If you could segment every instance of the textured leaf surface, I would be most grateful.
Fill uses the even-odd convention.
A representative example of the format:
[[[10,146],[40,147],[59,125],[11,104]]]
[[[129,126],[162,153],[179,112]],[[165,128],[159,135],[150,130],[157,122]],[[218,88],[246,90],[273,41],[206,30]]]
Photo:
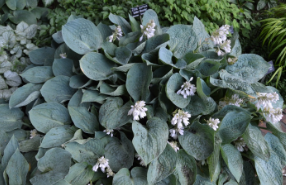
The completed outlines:
[[[173,54],[171,51],[163,47],[161,47],[159,51],[159,60],[161,61],[165,64],[169,65],[175,68],[180,69],[186,67],[186,63],[187,64],[184,60],[178,60],[176,64],[174,64],[172,60]]]
[[[214,140],[214,133],[212,129],[207,125],[203,125],[196,121],[191,125],[191,126],[189,131],[185,130],[184,135],[180,135],[179,137],[179,141],[184,150],[190,155],[194,157],[197,160],[204,160],[211,155],[214,149],[214,144],[213,146]]]
[[[24,113],[18,108],[9,109],[9,105],[7,104],[0,104],[0,122],[1,130],[4,131],[10,131],[14,130],[18,128],[21,128],[22,124],[22,122],[21,120],[24,115]]]
[[[111,138],[110,142],[106,145],[105,150],[105,156],[108,160],[109,158],[109,164],[111,169],[116,172],[120,170],[122,168],[129,168],[133,165],[134,157],[134,149],[131,141],[127,138],[123,132],[120,132],[120,140],[114,137],[115,138]]]
[[[90,21],[82,18],[78,18],[68,22],[62,27],[62,32],[63,38],[65,42],[68,46],[70,48],[74,51],[79,54],[85,54],[92,51],[96,50],[101,47],[100,46],[103,40],[100,32],[98,28]]]
[[[41,65],[52,64],[53,60],[54,60],[54,56],[55,50],[56,49],[48,47],[45,47],[41,48],[34,50],[30,52],[29,53],[29,57],[32,63],[37,65]],[[52,65],[48,65],[50,66]],[[44,56],[46,57],[43,57]]]
[[[26,139],[25,137],[26,140],[21,141],[19,144],[19,149],[21,152],[25,152],[38,151],[39,149],[40,143],[42,138],[38,135],[36,135],[36,136],[30,139]]]
[[[46,133],[51,129],[58,126],[67,125],[71,123],[71,119],[68,110],[62,105],[58,103],[52,102],[50,103],[45,103],[35,106],[29,113],[30,118],[31,122],[35,128],[41,132]]]
[[[193,23],[193,30],[195,33],[198,39],[199,43],[201,43],[202,44],[200,49],[203,51],[207,50],[208,49],[213,48],[214,45],[212,41],[209,39],[207,39],[211,37],[210,36],[205,29],[205,28],[202,22],[196,17],[195,16]]]
[[[180,108],[184,108],[188,105],[191,100],[191,96],[189,96],[185,99],[182,95],[177,94],[177,91],[180,90],[181,86],[184,82],[185,83],[184,79],[177,73],[174,73],[169,79],[166,86],[166,92],[167,96],[171,101],[173,104]]]
[[[4,151],[4,154],[1,160],[1,165],[3,168],[4,169],[5,169],[11,157],[15,152],[18,148],[19,147],[17,139],[13,136],[12,136],[6,147]]]
[[[240,179],[242,174],[243,168],[243,162],[242,157],[240,153],[234,146],[230,144],[226,144],[226,145],[221,146],[221,151],[222,157],[227,165],[230,171],[235,178],[238,183]]]
[[[251,116],[249,113],[247,115],[245,112],[231,111],[232,112],[228,112],[221,122],[219,128],[219,134],[222,139],[223,143],[229,143],[241,136],[244,132],[248,125],[252,117]]]
[[[145,12],[142,21],[143,19],[142,25],[144,25],[144,26],[152,20],[155,22],[156,28],[155,26],[156,31],[155,33],[157,34],[161,34],[161,29],[159,20],[157,15],[155,11],[151,9],[150,9]]]
[[[19,75],[21,76],[29,82],[32,83],[43,83],[45,82],[54,76],[53,74],[52,67],[48,66],[36,66],[38,67],[34,67],[27,70],[25,72]]]
[[[6,5],[12,10],[22,10],[26,5],[26,0],[6,0]]]
[[[262,134],[259,128],[254,126],[251,124],[249,124],[245,131],[244,135],[243,133],[243,138],[248,147],[254,155],[255,155],[265,160],[266,160],[270,157],[270,153],[266,143]]]
[[[196,162],[194,158],[189,155],[183,150],[180,150],[179,149],[177,157],[178,155],[176,166],[176,172],[178,175],[178,179],[181,185],[186,185],[193,184],[195,181],[197,171]]]
[[[174,53],[174,56],[178,58],[182,58],[183,57],[189,52],[194,51],[197,47],[198,39],[195,32],[193,31],[192,26],[182,25],[175,25],[171,27],[170,27],[168,31],[167,32],[170,36],[169,46]]]
[[[233,75],[242,79],[245,81],[252,83],[256,82],[262,78],[264,77],[264,76],[267,72],[270,66],[263,58],[258,55],[252,54],[243,54],[239,56],[237,61],[235,64],[231,65],[229,65],[226,67],[226,71]]]
[[[132,126],[132,128],[134,135],[132,142],[137,152],[142,159],[145,164],[149,164],[152,160],[159,156],[164,150],[167,144],[168,136],[169,132],[168,129],[168,125],[162,120],[158,118],[153,117],[147,121],[146,127],[135,121],[133,121]]]
[[[147,176],[147,180],[149,184],[153,184],[160,181],[164,179],[174,172],[175,168],[176,168],[177,154],[173,148],[168,144],[167,144],[166,148],[160,156],[151,162],[148,168]]]
[[[265,135],[265,139],[270,149],[271,150],[276,153],[276,154],[280,160],[282,168],[283,167],[286,165],[286,153],[284,148],[283,147],[283,146],[277,137],[270,133],[268,133]]]
[[[103,55],[99,53],[91,52],[82,57],[80,61],[80,65],[81,69],[86,76],[91,79],[96,81],[108,79],[108,76],[112,74],[114,72],[110,69],[117,66]]]
[[[29,83],[19,88],[15,91],[14,92],[10,98],[9,105],[10,108],[14,108],[24,106],[28,104],[36,99],[40,96],[40,89],[42,88],[42,84],[35,84]]]
[[[89,79],[83,74],[78,74],[80,75],[75,75],[70,78],[69,86],[72,88],[76,89],[83,88],[91,84],[92,81]]]
[[[73,60],[67,58],[65,59],[55,59],[52,66],[53,72],[55,76],[57,76],[62,75],[71,77],[73,74]]]
[[[130,95],[134,100],[135,101],[146,100],[148,97],[150,92],[149,91],[149,87],[152,77],[152,71],[151,67],[146,65],[147,64],[134,64],[128,72],[127,75],[126,86],[127,90]]]
[[[81,185],[85,185],[89,183],[92,179],[94,175],[94,173],[92,170],[91,166],[87,166],[89,165],[85,163],[77,163],[72,166],[71,167],[68,174],[65,176],[65,180],[71,184]]]
[[[20,152],[18,148],[13,155],[11,157],[6,168],[6,172],[9,178],[9,184],[18,184],[25,185],[26,183],[26,177],[28,173],[29,169],[29,165],[25,158],[24,157]]]
[[[70,78],[66,76],[60,75],[49,80],[44,84],[41,90],[41,93],[44,98],[46,101],[47,102],[55,102],[62,103],[70,99],[75,92],[75,89],[72,89],[69,85]]]
[[[53,148],[49,150],[48,150],[43,157],[38,160],[38,166],[37,164],[38,169],[43,173],[38,174],[31,179],[30,178],[30,182],[34,185],[49,185],[53,184],[59,180],[64,178],[68,173],[69,169],[71,165],[71,157],[70,153],[62,149],[58,148]]]
[[[219,176],[221,171],[220,156],[220,145],[216,139],[216,136],[215,139],[214,150],[213,152],[209,158],[207,160],[208,166],[209,164],[209,169],[210,179],[212,182],[216,182]]]
[[[68,110],[72,120],[76,127],[80,128],[81,129],[85,132],[91,134],[93,134],[97,129],[98,131],[99,124],[97,116],[94,114],[93,109],[90,113],[88,110],[89,106],[89,103],[85,103],[81,104],[81,102],[83,94],[81,90],[78,90],[73,96],[68,105]]]
[[[212,183],[209,178],[201,176],[202,175],[197,174],[195,183],[192,185],[213,185],[216,183]]]

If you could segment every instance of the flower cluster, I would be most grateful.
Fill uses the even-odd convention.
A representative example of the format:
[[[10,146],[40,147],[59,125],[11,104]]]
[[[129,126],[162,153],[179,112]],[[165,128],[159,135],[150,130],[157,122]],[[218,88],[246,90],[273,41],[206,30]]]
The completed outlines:
[[[227,61],[229,65],[230,64],[231,65],[237,62],[238,58],[236,57],[229,57]]]
[[[119,41],[121,36],[122,38],[123,33],[121,27],[119,26],[117,26],[115,32],[111,35],[109,37],[109,42],[112,42],[116,40],[116,37]]]
[[[136,159],[140,161],[140,165],[143,166],[147,166],[143,161],[141,157],[140,157],[138,153],[136,153],[135,156],[135,158],[138,158]]]
[[[67,54],[65,53],[61,53],[60,56],[62,58],[67,58]]]
[[[128,115],[133,115],[133,120],[140,120],[138,119],[142,118],[146,117],[146,111],[148,110],[145,106],[145,104],[146,106],[145,101],[137,101],[134,106],[132,104],[130,111],[129,109]]]
[[[281,120],[283,116],[281,108],[273,108],[272,103],[276,103],[279,99],[279,95],[275,92],[271,93],[257,93],[257,100],[255,104],[257,110],[261,109],[264,117],[269,122],[275,123]]]
[[[102,132],[106,132],[106,134],[111,136],[112,138],[113,136],[113,134],[114,130],[111,130],[107,129]]]
[[[240,100],[239,95],[235,94],[230,98],[226,97],[222,100],[224,101],[219,101],[218,109],[220,110],[221,109],[225,106],[228,105],[234,105],[240,107],[240,106],[243,102],[243,99],[241,99]]]
[[[235,141],[234,142],[234,143],[236,147],[238,150],[238,151],[243,152],[243,151],[247,151],[247,147],[245,142],[244,142],[243,138],[239,138]]]
[[[177,112],[172,119],[171,124],[176,126],[174,129],[170,129],[170,133],[171,137],[174,137],[172,138],[177,139],[178,135],[178,133],[181,135],[185,134],[184,133],[184,126],[187,126],[189,123],[189,119],[191,116],[192,115],[187,112],[181,111],[183,110],[178,110]]]
[[[229,40],[227,40],[227,36],[229,33],[230,26],[228,25],[223,25],[223,26],[219,28],[219,29],[212,33],[212,34],[211,38],[215,45],[217,45],[217,54],[220,56],[222,56],[226,54],[231,52],[231,41]]]
[[[30,131],[30,139],[34,138],[37,134],[37,130],[35,129],[34,129]]]
[[[196,89],[195,85],[190,83],[191,80],[192,82],[193,78],[192,76],[189,81],[187,81],[182,85],[180,90],[177,91],[177,94],[179,94],[183,95],[184,98],[187,98],[189,96],[193,96],[195,94],[196,90]]]
[[[93,167],[93,169],[92,167],[93,171],[97,172],[97,171],[99,167],[104,174],[106,172],[107,173],[107,177],[114,176],[114,174],[109,165],[108,159],[104,158],[104,156],[103,156],[99,158],[97,162]]]
[[[218,125],[220,122],[220,120],[219,119],[215,119],[210,117],[209,120],[206,120],[208,125],[213,129],[216,130],[218,129]]]
[[[155,27],[156,25],[154,21],[152,19],[146,26],[140,25],[141,31],[143,34],[140,38],[139,41],[142,41],[144,36],[148,37],[146,38],[148,39],[154,36],[155,34],[155,30],[156,32]]]
[[[177,142],[173,141],[174,142],[168,142],[169,145],[170,143],[170,145],[175,151],[176,153],[179,149],[178,145],[177,147]]]

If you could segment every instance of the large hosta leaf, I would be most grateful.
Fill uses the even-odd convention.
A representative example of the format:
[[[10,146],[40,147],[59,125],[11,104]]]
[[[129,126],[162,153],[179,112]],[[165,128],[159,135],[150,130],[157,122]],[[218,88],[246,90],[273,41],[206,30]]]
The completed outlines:
[[[70,48],[74,51],[79,54],[85,54],[89,52],[97,50],[100,46],[103,40],[100,32],[98,28],[90,21],[82,18],[78,18],[68,22],[62,27],[62,32],[63,38],[65,42],[68,46]]]
[[[168,144],[162,154],[156,159],[151,162],[148,168],[147,176],[147,180],[149,184],[153,184],[160,181],[164,179],[174,172],[175,168],[176,168],[177,154],[173,148]]]
[[[105,156],[108,160],[109,158],[109,164],[112,170],[116,172],[120,170],[122,168],[129,168],[133,165],[134,155],[134,149],[131,141],[127,138],[123,132],[120,132],[120,140],[116,138],[112,138],[105,148]]]
[[[217,137],[215,135],[215,139],[214,150],[210,157],[207,160],[207,162],[209,166],[209,170],[210,178],[212,182],[216,182],[217,179],[220,174],[221,170],[220,157],[220,144]]]
[[[65,181],[66,181],[71,184],[81,185],[85,185],[89,183],[92,179],[94,175],[94,173],[91,166],[90,166],[86,163],[77,163],[72,166],[71,167],[68,174],[65,177]]]
[[[1,130],[4,131],[8,131],[8,132],[16,129],[21,128],[23,122],[21,120],[24,115],[24,113],[18,108],[9,109],[9,105],[7,104],[0,104],[0,122]]]
[[[127,74],[126,87],[128,92],[135,101],[144,100],[146,101],[150,93],[149,91],[149,87],[152,77],[152,71],[151,67],[146,65],[147,64],[134,64],[128,72]]]
[[[112,74],[113,72],[111,68],[116,67],[116,65],[111,61],[103,55],[99,53],[91,52],[82,57],[80,61],[80,66],[83,73],[89,78],[96,81],[108,79],[108,76]]]
[[[189,155],[183,150],[179,150],[177,155],[176,172],[178,175],[178,179],[181,185],[186,185],[193,184],[195,181],[197,171],[196,162],[194,158]]]
[[[53,148],[49,150],[48,150],[43,157],[38,160],[38,164],[37,166],[40,171],[40,173],[39,173],[33,177],[30,181],[33,185],[49,185],[53,184],[59,180],[63,179],[68,173],[71,165],[71,154],[68,152],[62,149],[58,148]]]
[[[169,132],[167,123],[159,118],[154,117],[150,119],[146,122],[146,127],[135,121],[133,121],[132,126],[132,128],[134,135],[132,142],[137,152],[142,159],[145,164],[149,164],[152,160],[159,156],[164,150],[167,144],[168,136]]]
[[[67,125],[71,123],[71,119],[68,110],[62,105],[58,103],[54,103],[53,102],[49,103],[46,103],[35,106],[29,113],[30,118],[31,122],[35,128],[41,132],[46,133],[51,129],[58,126]]]
[[[6,5],[12,10],[22,10],[26,5],[26,1],[28,0],[6,0]]]
[[[210,36],[205,29],[205,27],[201,21],[196,17],[195,16],[193,23],[193,30],[195,33],[198,39],[201,44],[200,50],[203,51],[207,50],[208,49],[213,48],[214,44],[212,40],[207,38],[210,38]]]
[[[194,157],[195,159],[200,160],[204,160],[211,155],[214,149],[214,131],[207,125],[203,125],[198,122],[198,121],[194,121],[189,130],[184,130],[184,135],[180,135],[179,137],[179,141],[184,150],[190,155]]]
[[[277,137],[270,133],[268,133],[265,135],[265,139],[270,149],[271,150],[276,153],[276,154],[279,158],[281,163],[281,165],[283,168],[286,164],[286,153],[284,148],[283,147],[283,146]]]
[[[192,26],[184,25],[175,25],[171,27],[170,27],[168,31],[167,32],[170,36],[169,46],[174,53],[174,56],[178,58],[182,58],[183,57],[189,52],[194,51],[197,47],[198,39],[195,32],[193,31]]]
[[[121,27],[123,32],[125,35],[130,32],[131,32],[131,27],[129,23],[122,17],[115,15],[111,13],[110,12],[109,18],[111,22],[115,24],[120,26]]]
[[[243,54],[239,56],[237,61],[236,63],[232,65],[228,65],[226,68],[226,71],[230,73],[232,75],[240,78],[245,81],[247,81],[251,83],[257,82],[259,80],[263,77],[264,77],[268,70],[270,66],[261,56],[253,54]]]
[[[53,74],[52,67],[50,66],[37,66],[32,68],[31,68],[25,71],[24,73],[20,74],[24,79],[31,83],[43,83],[45,82],[54,76]]]
[[[34,50],[30,52],[29,53],[29,57],[32,63],[38,65],[47,65],[51,66],[52,62],[53,62],[54,58],[55,49],[53,48],[48,47],[45,47],[41,48]],[[44,56],[46,57],[43,57]]]
[[[238,183],[240,179],[242,174],[243,168],[243,162],[242,157],[240,153],[234,146],[230,144],[226,144],[226,145],[221,146],[221,151],[222,157],[227,165],[230,171],[237,181]]]
[[[71,88],[69,85],[70,77],[60,75],[49,80],[44,84],[41,90],[41,93],[44,98],[46,101],[47,102],[55,102],[62,103],[70,99],[75,92],[76,90]]]

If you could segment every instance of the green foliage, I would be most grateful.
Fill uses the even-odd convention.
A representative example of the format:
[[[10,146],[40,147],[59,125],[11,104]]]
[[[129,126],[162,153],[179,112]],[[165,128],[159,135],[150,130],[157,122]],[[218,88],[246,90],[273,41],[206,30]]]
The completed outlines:
[[[55,39],[60,42],[52,47],[44,47],[30,52],[29,56],[32,63],[21,75],[26,83],[12,94],[9,103],[1,99],[0,110],[0,180],[2,184],[20,184],[45,185],[76,184],[80,185],[93,184],[173,184],[236,184],[241,183],[282,184],[282,167],[286,162],[286,135],[281,129],[277,114],[267,113],[267,108],[256,109],[259,93],[276,93],[278,100],[269,104],[270,110],[282,110],[283,100],[277,89],[259,83],[271,66],[261,57],[254,54],[242,54],[237,32],[233,34],[231,51],[223,55],[218,55],[217,47],[199,19],[195,18],[193,26],[175,25],[167,29],[161,29],[157,14],[152,10],[148,10],[143,17],[143,26],[151,27],[148,34],[137,29],[138,22],[131,18],[131,25],[126,19],[110,13],[109,19],[116,25],[109,26],[102,23],[96,25],[87,19],[71,16]],[[266,120],[267,129],[273,131],[264,137],[260,133],[259,120]],[[236,97],[240,100],[235,102],[222,103]],[[229,63],[229,59],[237,59]],[[116,35],[110,40],[110,35]]]

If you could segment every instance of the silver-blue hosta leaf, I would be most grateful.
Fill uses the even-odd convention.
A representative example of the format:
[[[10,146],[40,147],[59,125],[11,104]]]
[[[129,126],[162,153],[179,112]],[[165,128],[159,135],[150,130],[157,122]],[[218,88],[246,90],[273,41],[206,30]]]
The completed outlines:
[[[110,56],[107,52],[105,52],[105,56],[109,59],[118,64],[123,65],[128,63],[132,55],[132,51],[126,47],[118,47],[114,49],[114,57]]]
[[[80,60],[80,67],[83,73],[89,78],[96,81],[109,79],[107,78],[113,73],[112,68],[117,66],[116,65],[116,64],[111,61],[103,55],[99,53],[91,52],[83,56]]]
[[[247,145],[247,146],[254,155],[260,157],[260,158],[265,160],[269,159],[270,155],[270,153],[266,143],[262,134],[259,128],[250,124],[249,124],[245,131],[243,135],[242,134],[243,139]]]
[[[173,60],[173,53],[169,50],[163,47],[162,46],[159,50],[159,60],[165,64],[169,65],[177,69],[185,68],[187,64],[184,60],[179,60],[175,63],[171,60]]]
[[[81,103],[94,102],[98,102],[96,103],[102,104],[104,103],[108,96],[100,94],[98,91],[92,90],[83,90],[83,94]]]
[[[103,39],[103,43],[106,42],[107,42],[108,37],[113,34],[113,30],[107,25],[100,22],[97,26],[97,27],[101,33]]]
[[[65,178],[65,177],[68,173],[71,165],[71,154],[63,149],[59,148],[53,148],[49,150],[48,150],[43,157],[38,160],[38,164],[37,166],[40,173],[37,173],[34,177],[30,179],[30,182],[34,185],[49,185],[53,184],[58,181]]]
[[[169,132],[168,126],[166,122],[158,118],[154,117],[147,121],[146,126],[141,125],[141,124],[136,121],[133,121],[132,126],[132,130],[134,134],[134,138],[133,138],[132,142],[136,151],[142,159],[144,163],[146,165],[159,156],[164,150],[167,144]]]
[[[150,22],[152,20],[153,20],[156,26],[155,29],[156,29],[155,34],[157,35],[162,33],[162,32],[158,16],[154,10],[150,9],[148,10],[144,13],[143,17],[142,21],[143,19],[142,25],[144,26]]]
[[[65,177],[65,181],[66,181],[71,184],[80,185],[85,185],[89,183],[93,178],[94,174],[94,171],[92,170],[92,166],[88,165],[88,164],[83,162],[81,163],[77,163],[70,167],[70,169],[68,173]]]
[[[148,167],[147,178],[147,180],[149,184],[153,184],[162,180],[166,178],[174,172],[176,168],[177,156],[177,155],[176,151],[172,148],[170,144],[167,144],[166,148],[160,156],[152,161]]]
[[[42,48],[41,48],[34,50],[30,52],[29,53],[29,58],[33,64],[40,65],[46,65],[51,66],[53,62],[54,58],[55,49],[53,48],[48,47],[44,47]]]
[[[9,161],[11,157],[19,147],[17,139],[13,136],[12,136],[10,140],[6,146],[4,150],[4,154],[1,160],[1,165],[4,169],[6,168]]]
[[[30,131],[25,130],[21,129],[15,129],[17,130],[13,130],[5,133],[8,135],[9,139],[12,138],[13,134],[14,136],[19,142],[23,141],[27,139],[27,135],[28,136],[30,135]]]
[[[23,122],[22,121],[22,117],[23,119],[24,113],[18,108],[14,108],[10,109],[8,104],[0,104],[0,126],[2,131],[4,131],[8,132],[16,129],[21,128]]]
[[[177,152],[177,153],[176,174],[177,172],[178,179],[181,185],[186,185],[193,184],[195,181],[196,176],[197,172],[196,162],[194,158],[189,155],[183,150],[182,149]]]
[[[72,120],[73,120],[75,126],[81,129],[85,132],[91,134],[93,134],[97,129],[98,131],[99,124],[98,119],[95,113],[96,110],[93,108],[92,107],[90,112],[89,109],[90,103],[81,103],[82,97],[83,95],[82,90],[78,90],[73,96],[69,102],[68,106],[68,110]]]
[[[26,1],[28,0],[6,0],[6,5],[12,10],[20,10],[24,9],[25,5],[26,7]]]
[[[53,60],[56,59],[60,59],[62,58],[61,55],[64,54],[67,56],[65,57],[74,61],[74,63],[75,67],[79,67],[78,66],[79,61],[82,57],[83,56],[75,52],[70,48],[68,47],[66,43],[61,44],[58,48],[57,46],[57,49],[55,51]]]
[[[62,26],[62,31],[63,39],[68,46],[70,48],[77,53],[82,55],[92,51],[94,51],[100,48],[100,46],[103,41],[101,34],[98,28],[90,21],[86,19],[80,18],[67,22],[65,25]]]
[[[258,176],[257,178],[256,174],[253,164],[249,161],[247,161],[243,160],[243,172],[239,182],[240,185],[259,185]]]
[[[173,51],[175,57],[178,58],[182,58],[189,52],[194,51],[197,47],[198,41],[199,41],[197,37],[195,32],[193,31],[192,26],[184,25],[173,25],[175,26],[171,26],[169,30],[167,32],[170,36],[170,40],[168,44],[170,46],[170,50]]]
[[[5,171],[9,178],[9,184],[17,184],[26,185],[26,177],[28,173],[29,169],[29,165],[25,158],[24,157],[20,152],[18,148],[13,155],[11,157],[8,163]],[[8,183],[7,181],[6,183]]]
[[[233,64],[234,65],[229,65],[226,67],[226,71],[232,75],[236,77],[238,77],[244,81],[251,83],[254,83],[264,77],[268,70],[270,66],[261,56],[253,54],[243,54],[238,57],[237,63]]]
[[[37,20],[35,14],[27,10],[15,10],[17,11],[13,11],[13,16],[11,16],[10,15],[9,20],[15,24],[18,24],[22,22],[22,21],[25,22],[30,25],[37,24]]]
[[[69,85],[70,77],[61,75],[59,76],[57,76],[47,81],[46,81],[41,90],[40,90],[42,95],[46,101],[47,102],[55,102],[62,103],[66,101],[71,99],[76,90],[71,88]]]
[[[65,76],[71,77],[73,74],[73,70],[74,66],[73,64],[73,60],[66,58],[62,58],[64,59],[55,59],[52,66],[54,76],[64,75]]]
[[[161,48],[163,48],[167,46],[169,39],[170,41],[170,37],[169,35],[165,33],[165,34],[160,35],[152,37],[147,40],[143,50],[142,51],[143,55],[144,53],[148,53],[155,52]]]
[[[243,112],[233,111],[227,113],[219,125],[219,134],[221,138],[223,143],[229,143],[235,140],[242,135],[245,131],[252,117],[249,113],[247,114]]]
[[[274,151],[279,158],[281,163],[281,165],[283,168],[286,164],[286,152],[284,148],[283,147],[283,146],[277,137],[270,133],[267,133],[264,137],[270,150]]]
[[[131,108],[132,102],[130,102],[130,101],[123,105],[123,102],[121,98],[113,98],[115,99],[110,99],[108,100],[100,107],[99,112],[99,121],[101,125],[110,130],[121,127],[122,126],[129,122],[132,122],[132,116],[127,114],[129,113],[128,112]]]
[[[281,165],[280,159],[274,151],[271,151],[270,153],[270,157],[268,160],[264,160],[256,156],[254,157],[255,169],[256,171],[261,185],[281,185],[283,182],[283,177],[281,172],[283,167]]]
[[[197,160],[204,160],[211,155],[214,149],[214,131],[208,125],[204,125],[198,122],[199,121],[194,121],[196,122],[193,122],[189,130],[184,130],[184,135],[179,135],[179,142],[182,147],[188,154],[192,156]]]
[[[130,95],[134,100],[135,102],[141,100],[146,101],[150,94],[149,90],[149,86],[152,78],[152,71],[151,67],[141,63],[142,64],[134,64],[128,72],[127,74],[126,85],[127,90]]]
[[[10,139],[10,138],[6,133],[5,131],[1,130],[0,131],[0,152],[1,156],[0,157],[0,161],[2,158],[2,156],[4,152],[4,150]]]
[[[267,124],[267,129],[269,129],[279,140],[283,146],[286,152],[286,133],[282,132],[281,132],[274,127],[273,125],[269,124]]]
[[[62,31],[58,31],[52,35],[53,40],[57,43],[60,44],[64,42],[62,34]]]
[[[140,25],[136,20],[134,17],[129,14],[128,16],[130,21],[131,27],[132,32],[140,31],[141,30]]]
[[[60,104],[58,103],[53,102],[49,103],[45,103],[35,106],[29,113],[30,119],[32,124],[37,130],[41,132],[46,133],[52,128],[64,125],[68,125],[71,123],[71,119],[68,111],[67,108]]]
[[[114,178],[112,183],[115,185],[148,185],[147,178],[147,170],[143,168],[139,167],[135,167],[131,170],[131,174],[127,168],[123,168],[115,174]]]
[[[125,35],[130,32],[131,32],[131,27],[129,23],[129,22],[126,21],[123,17],[115,15],[111,13],[109,15],[109,20],[113,23],[120,26],[122,30]]]
[[[126,87],[125,85],[121,85],[114,87],[111,86],[103,82],[102,83],[100,86],[100,93],[104,95],[115,96],[121,96],[127,93]]]
[[[122,168],[129,168],[133,165],[134,157],[134,149],[132,143],[126,136],[123,132],[120,132],[120,140],[114,137],[111,138],[109,142],[105,147],[105,151],[104,153],[106,158],[109,159],[109,164],[111,169],[116,172],[120,170]]]
[[[19,142],[19,149],[21,152],[25,152],[38,151],[39,147],[40,147],[40,143],[42,138],[41,139],[40,135],[36,135],[36,136],[30,139],[26,139],[25,137],[25,140]]]
[[[73,138],[76,128],[68,125],[65,125],[61,126],[53,128],[47,132],[42,141],[40,147],[44,148],[48,148],[59,147],[64,143],[68,141]]]
[[[200,63],[196,68],[196,70],[198,70],[202,75],[206,76],[210,76],[216,73],[219,69],[221,65],[217,62],[213,60],[206,59],[201,62]]]
[[[40,89],[42,88],[42,84],[37,84],[29,83],[25,85],[21,87],[20,87],[11,95],[9,103],[9,107],[11,108],[15,108],[24,106],[28,104],[36,99],[40,96]]]
[[[230,55],[233,56],[238,57],[242,54],[242,50],[240,42],[238,38],[234,41],[234,44],[231,50]]]
[[[214,150],[210,157],[207,158],[207,162],[209,169],[210,179],[212,182],[216,182],[220,174],[221,170],[220,152],[220,146],[221,146],[219,141],[218,140],[217,135],[215,135],[215,137]]]
[[[180,108],[184,108],[188,105],[191,100],[191,96],[189,96],[186,98],[182,97],[184,96],[180,94],[176,94],[178,93],[176,92],[180,90],[182,85],[186,82],[183,77],[180,76],[180,74],[176,73],[170,77],[168,81],[165,89],[167,97],[168,97],[171,102],[175,105]]]
[[[230,171],[235,178],[238,183],[242,175],[243,167],[243,161],[242,157],[240,153],[233,145],[230,144],[226,144],[221,146],[221,154],[224,161],[228,167]]]
[[[27,70],[21,74],[19,75],[26,80],[31,83],[43,83],[45,82],[54,76],[53,74],[52,67],[50,66],[38,66],[31,68]]]
[[[85,87],[91,84],[92,82],[93,81],[88,78],[83,74],[77,74],[79,75],[75,75],[70,78],[69,86],[72,88],[76,89],[80,89]]]
[[[197,174],[195,183],[192,185],[215,185],[215,182],[211,182],[210,179],[199,174]]]

